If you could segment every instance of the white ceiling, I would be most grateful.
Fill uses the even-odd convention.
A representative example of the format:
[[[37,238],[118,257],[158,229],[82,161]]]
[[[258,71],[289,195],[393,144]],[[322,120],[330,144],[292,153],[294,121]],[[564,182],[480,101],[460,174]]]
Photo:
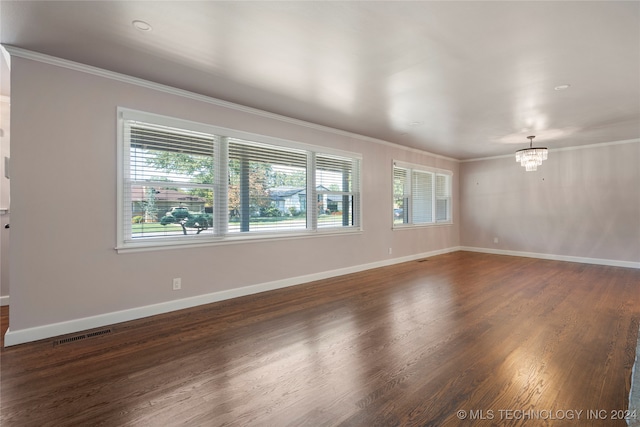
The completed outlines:
[[[537,135],[536,144],[555,148],[640,138],[640,1],[430,2],[208,2],[136,1],[44,2],[3,0],[0,4],[2,43],[107,69],[267,111],[461,159],[507,154],[528,145],[526,135]],[[132,20],[145,20],[153,30],[144,33],[132,27]],[[557,92],[553,87],[570,83],[570,89]]]

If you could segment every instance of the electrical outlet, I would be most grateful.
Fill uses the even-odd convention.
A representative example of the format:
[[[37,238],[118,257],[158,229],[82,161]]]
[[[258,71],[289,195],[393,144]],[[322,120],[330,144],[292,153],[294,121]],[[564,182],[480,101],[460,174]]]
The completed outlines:
[[[499,239],[498,237],[494,237],[493,242],[495,243],[493,244],[497,244],[499,243]]]
[[[173,278],[173,290],[180,290],[181,288],[181,278]]]
[[[391,246],[388,250],[388,254],[391,255],[392,254],[392,250]]]

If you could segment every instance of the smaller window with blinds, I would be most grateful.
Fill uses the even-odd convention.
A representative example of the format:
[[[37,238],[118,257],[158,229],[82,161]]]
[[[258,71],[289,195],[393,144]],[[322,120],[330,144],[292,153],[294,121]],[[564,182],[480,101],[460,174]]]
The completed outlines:
[[[428,225],[452,222],[452,210],[451,206],[452,192],[452,171],[438,169],[396,161],[394,161],[393,168],[393,227]]]
[[[319,233],[340,230],[360,230],[360,157],[336,151],[329,153],[311,146],[183,120],[119,108],[119,170],[118,249],[179,244],[222,242],[235,239],[260,238]]]
[[[359,171],[359,162],[355,159],[318,153],[315,157],[315,178],[316,192],[317,228],[346,227],[353,227],[358,226],[358,216],[354,213],[359,211],[358,183]]]

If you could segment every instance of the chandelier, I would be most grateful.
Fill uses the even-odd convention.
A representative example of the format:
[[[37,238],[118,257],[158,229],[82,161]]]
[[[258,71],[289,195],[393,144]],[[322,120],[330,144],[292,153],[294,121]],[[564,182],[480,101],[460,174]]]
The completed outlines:
[[[541,165],[544,160],[547,160],[548,154],[548,149],[545,147],[532,147],[532,142],[535,136],[529,136],[527,137],[530,141],[530,147],[528,148],[519,150],[515,152],[517,162],[520,162],[521,166],[525,167],[526,171],[537,171],[537,166]]]

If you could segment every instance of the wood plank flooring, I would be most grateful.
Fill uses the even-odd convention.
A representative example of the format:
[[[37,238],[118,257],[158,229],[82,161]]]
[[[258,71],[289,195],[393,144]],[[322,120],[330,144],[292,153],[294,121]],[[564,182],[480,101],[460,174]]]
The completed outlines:
[[[640,317],[640,270],[455,251],[420,262],[410,262],[115,325],[111,334],[55,346],[52,339],[1,350],[0,421],[1,426],[485,426],[625,426],[625,420],[612,420],[626,411]],[[2,307],[2,333],[7,327],[7,308]]]

